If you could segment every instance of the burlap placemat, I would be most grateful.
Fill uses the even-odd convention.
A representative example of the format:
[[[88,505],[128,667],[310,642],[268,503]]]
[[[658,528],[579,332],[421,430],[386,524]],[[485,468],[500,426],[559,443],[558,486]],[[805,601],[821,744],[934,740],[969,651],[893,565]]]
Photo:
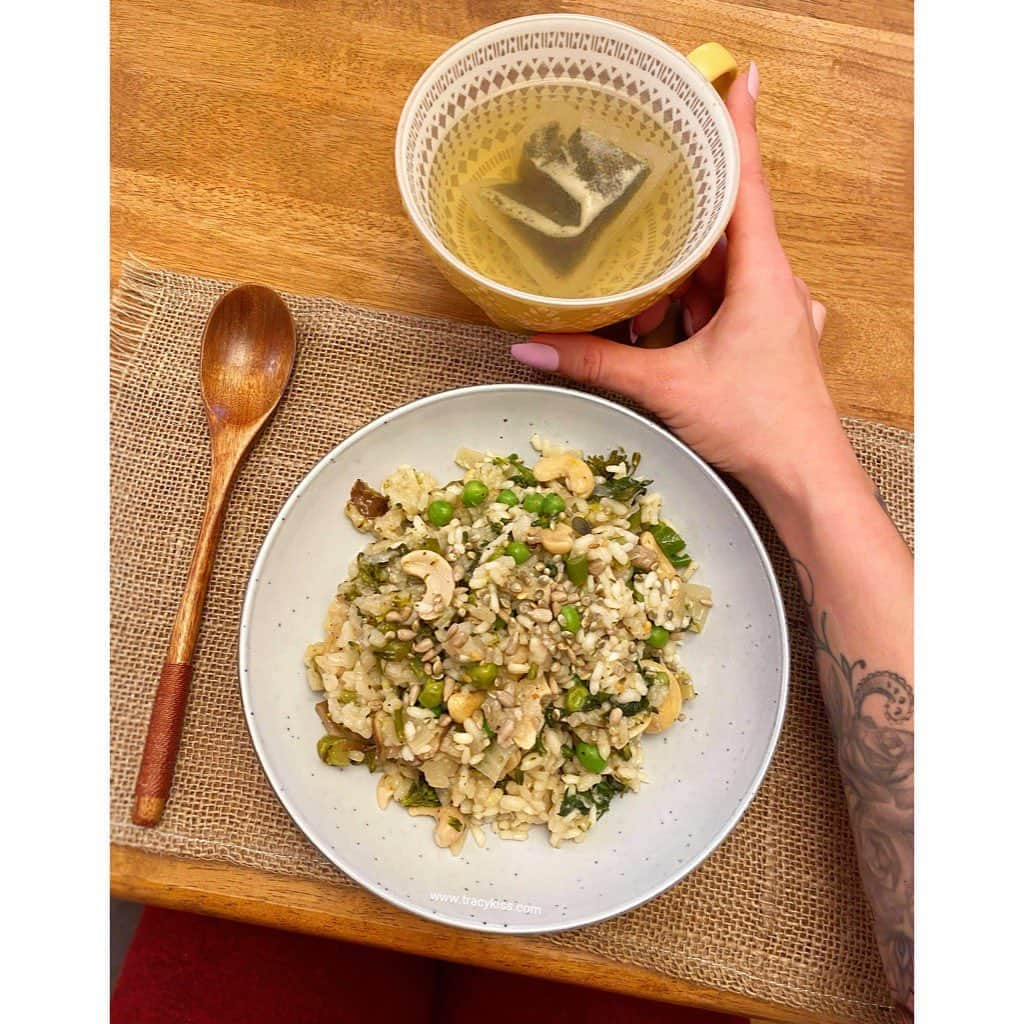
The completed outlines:
[[[245,581],[264,534],[288,494],[325,451],[356,428],[397,405],[440,389],[486,382],[543,380],[507,357],[508,338],[495,329],[356,308],[330,299],[286,296],[299,330],[298,360],[285,401],[238,479],[212,579],[172,798],[160,828],[145,831],[130,824],[131,793],[152,697],[203,507],[209,455],[198,387],[199,340],[209,309],[228,284],[126,263],[112,304],[114,383],[111,436],[111,830],[113,841],[147,850],[223,861],[352,885],[309,844],[281,808],[260,771],[243,722],[236,682],[236,634]],[[845,1019],[885,1023],[893,1020],[856,872],[855,858],[796,583],[778,540],[757,509],[750,508],[780,576],[794,642],[790,705],[776,756],[756,799],[734,833],[698,871],[656,900],[616,920],[543,939],[559,947],[585,950],[691,981]],[[913,503],[912,434],[893,428],[850,419],[846,429],[905,535],[912,541]]]

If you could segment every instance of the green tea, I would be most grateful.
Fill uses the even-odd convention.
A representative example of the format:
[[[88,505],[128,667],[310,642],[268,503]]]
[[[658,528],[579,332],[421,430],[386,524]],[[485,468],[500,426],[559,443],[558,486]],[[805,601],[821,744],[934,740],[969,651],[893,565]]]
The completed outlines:
[[[665,269],[688,234],[693,210],[693,188],[689,168],[665,129],[638,105],[590,85],[531,85],[492,97],[457,121],[442,140],[431,170],[429,190],[434,221],[445,245],[463,262],[490,279],[519,290],[551,297],[579,298],[619,293],[646,282]]]

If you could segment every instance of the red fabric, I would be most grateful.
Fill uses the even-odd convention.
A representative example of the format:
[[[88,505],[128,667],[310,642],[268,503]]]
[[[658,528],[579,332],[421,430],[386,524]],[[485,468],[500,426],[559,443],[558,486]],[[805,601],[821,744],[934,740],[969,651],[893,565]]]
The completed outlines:
[[[579,1024],[590,1019],[617,1024],[747,1024],[744,1018],[667,1005],[561,983],[434,961],[425,958],[168,910],[146,908],[129,949],[111,1001],[111,1024],[306,1024],[358,1024],[393,1020],[408,1024],[504,1024]]]

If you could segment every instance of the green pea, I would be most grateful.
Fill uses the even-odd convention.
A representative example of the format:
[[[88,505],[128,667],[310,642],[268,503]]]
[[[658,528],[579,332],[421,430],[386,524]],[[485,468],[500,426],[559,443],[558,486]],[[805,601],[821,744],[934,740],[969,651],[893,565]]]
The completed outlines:
[[[578,632],[581,627],[581,618],[577,609],[572,605],[565,605],[559,613],[558,619],[562,626],[572,633]]]
[[[570,581],[578,587],[582,587],[586,582],[588,574],[588,564],[586,555],[578,555],[567,558],[565,562],[566,573]]]
[[[565,502],[557,493],[550,493],[543,498],[541,508],[542,513],[549,516],[554,516],[565,510]]]
[[[489,689],[493,686],[498,674],[498,666],[493,663],[482,663],[470,667],[467,671],[466,674],[471,685],[479,689]]]
[[[580,683],[571,687],[568,691],[565,698],[565,705],[567,710],[571,712],[576,712],[582,710],[589,696],[589,689]]]
[[[534,492],[528,494],[524,497],[522,502],[524,510],[531,514],[535,515],[540,513],[542,509],[544,498],[540,493]]]
[[[445,682],[441,679],[431,679],[422,686],[418,701],[421,706],[428,709],[433,709],[439,706],[442,701]]]
[[[487,487],[481,481],[475,480],[470,480],[464,485],[462,493],[462,501],[465,506],[470,507],[474,507],[479,505],[486,499],[488,492]]]
[[[670,638],[670,632],[661,626],[654,626],[646,640],[647,645],[658,650],[663,649],[667,644]]]
[[[505,547],[505,553],[514,559],[515,563],[519,565],[523,564],[531,557],[531,553],[526,544],[516,541],[512,541]]]
[[[580,741],[576,743],[575,748],[576,758],[585,769],[594,773],[600,773],[607,766],[607,761],[600,754],[596,745]]]
[[[409,657],[411,649],[411,643],[408,641],[390,640],[377,652],[379,657],[384,660],[403,660]]]
[[[516,505],[520,502],[515,492],[509,489],[503,489],[497,496],[496,501],[511,507]]]
[[[449,523],[453,517],[454,513],[454,509],[452,504],[445,500],[436,500],[431,502],[428,507],[427,516],[430,522],[437,527],[443,527]]]

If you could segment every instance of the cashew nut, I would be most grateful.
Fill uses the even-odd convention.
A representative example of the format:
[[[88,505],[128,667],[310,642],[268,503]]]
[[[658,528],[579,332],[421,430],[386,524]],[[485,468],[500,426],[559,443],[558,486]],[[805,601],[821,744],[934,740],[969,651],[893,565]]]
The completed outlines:
[[[575,497],[588,498],[593,491],[595,482],[593,473],[583,460],[569,452],[543,456],[533,468],[533,473],[538,482],[544,483],[561,478],[565,479],[567,488]]]
[[[675,568],[661,549],[651,532],[645,531],[640,537],[640,545],[657,556],[657,574],[664,579],[670,579],[677,575]]]
[[[669,680],[668,692],[661,706],[646,727],[645,732],[653,734],[659,733],[667,729],[676,719],[680,712],[682,704],[682,694],[679,684],[674,675],[666,672]]]
[[[467,826],[465,820],[461,814],[450,806],[445,806],[436,810],[437,820],[434,837],[436,845],[441,848],[453,848],[453,852],[457,853],[465,837]]]
[[[415,609],[421,619],[428,621],[437,618],[450,603],[454,593],[454,578],[451,565],[439,553],[428,550],[418,550],[407,553],[401,560],[401,567],[408,574],[424,580],[426,588],[424,596]]]
[[[482,705],[486,697],[486,691],[478,691],[467,693],[460,691],[452,695],[447,702],[448,713],[454,721],[461,724],[473,715]]]
[[[636,567],[645,571],[653,569],[659,564],[659,560],[656,554],[641,543],[633,548],[630,554],[630,561]]]
[[[573,532],[567,524],[562,523],[550,529],[542,529],[540,535],[541,546],[551,554],[566,554],[572,549],[574,538]]]

